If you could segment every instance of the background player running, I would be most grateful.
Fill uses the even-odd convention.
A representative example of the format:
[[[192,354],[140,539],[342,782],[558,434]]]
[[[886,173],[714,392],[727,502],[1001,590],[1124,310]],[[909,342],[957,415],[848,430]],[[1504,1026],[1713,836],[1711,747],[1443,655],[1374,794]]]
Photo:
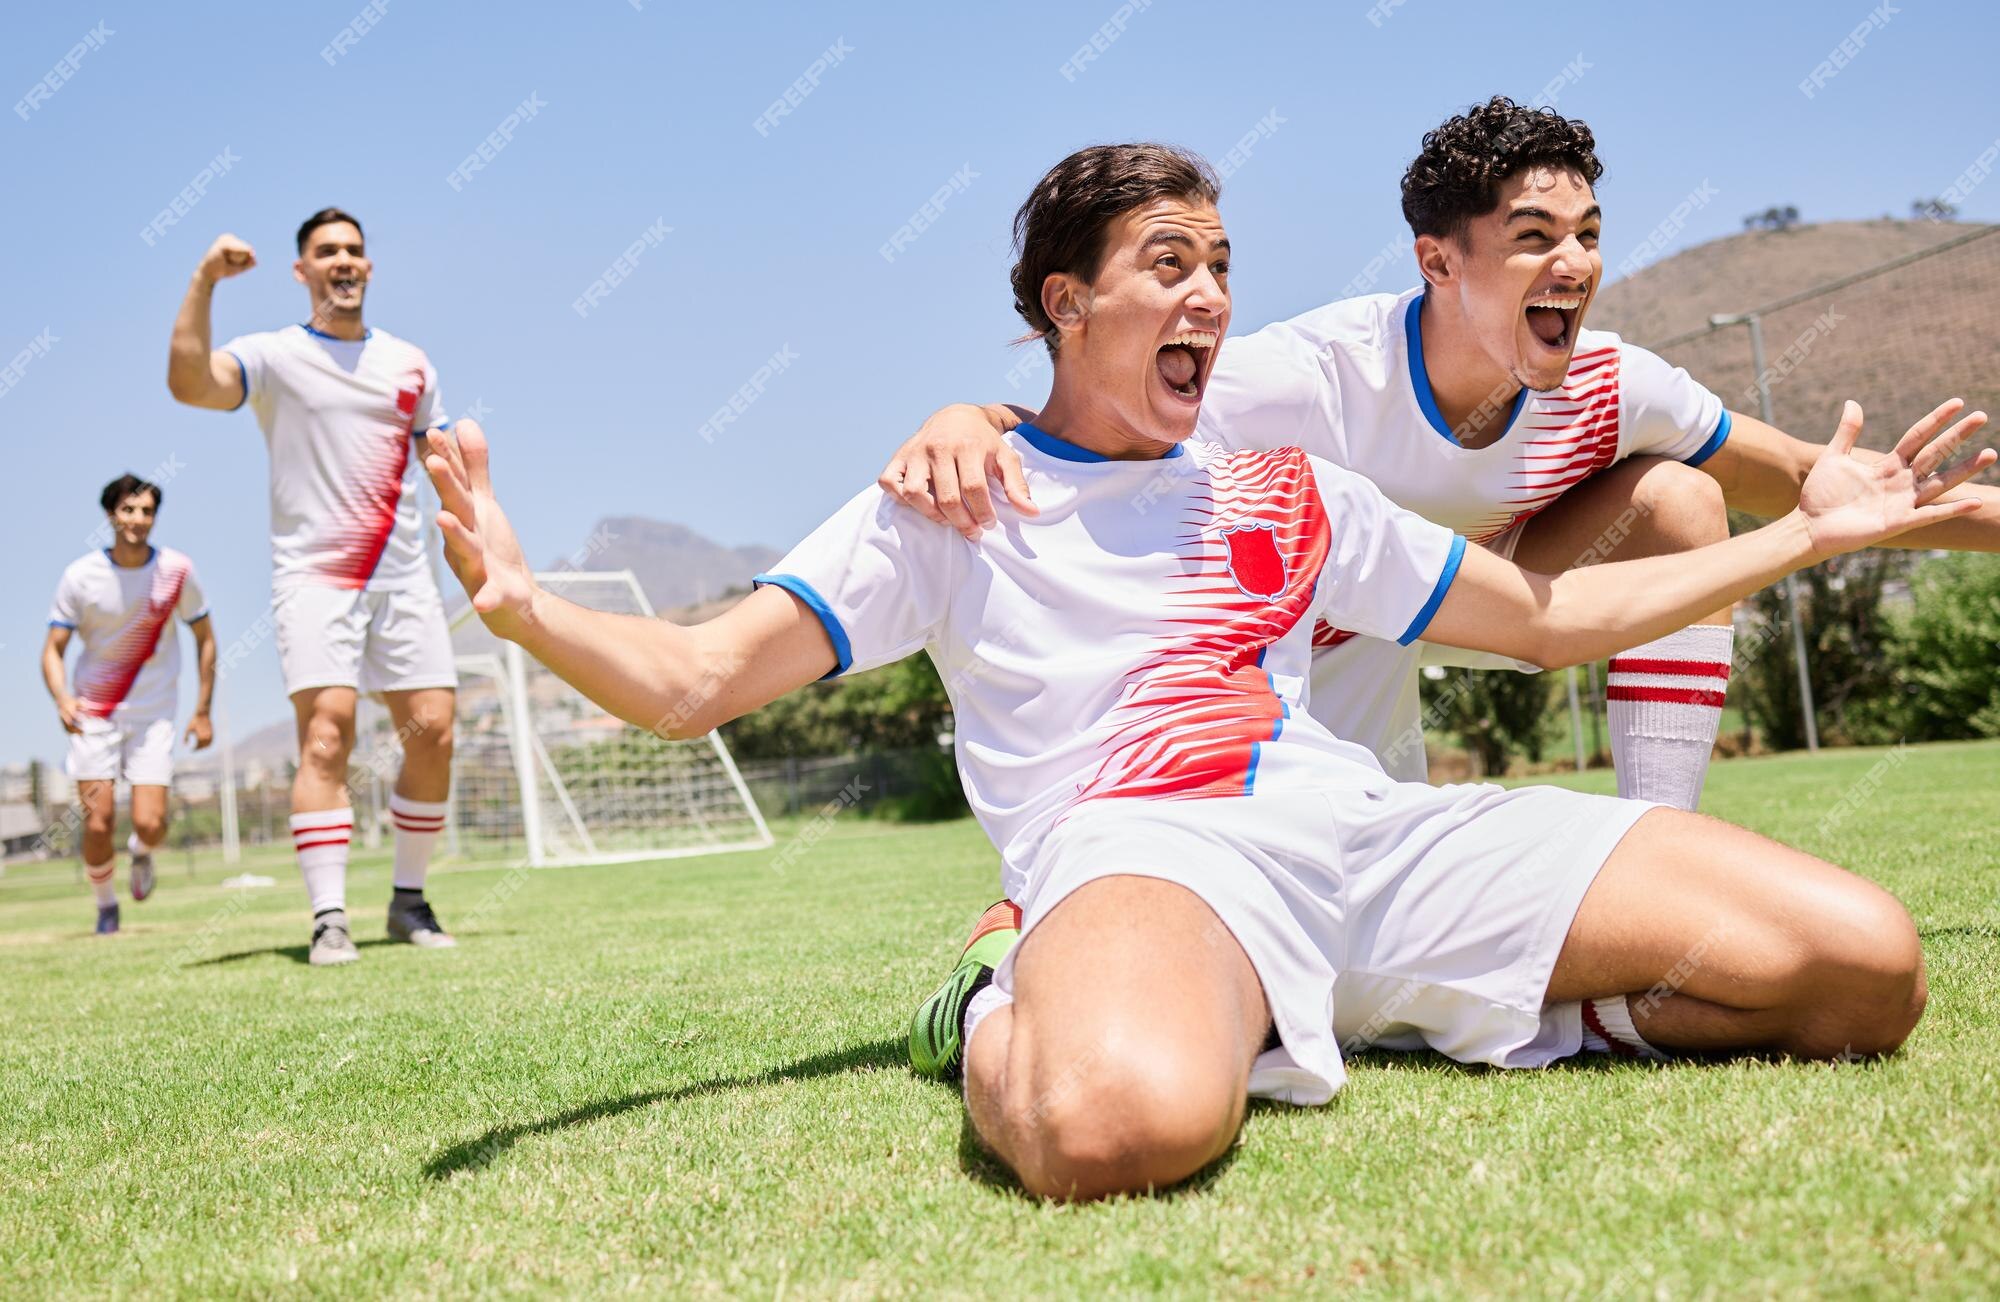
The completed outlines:
[[[131,786],[130,889],[135,902],[148,898],[155,883],[153,852],[167,837],[180,660],[174,618],[189,625],[196,644],[199,682],[196,706],[183,733],[197,750],[208,747],[213,735],[210,713],[215,681],[216,647],[212,625],[191,561],[180,552],[151,545],[150,538],[164,495],[158,486],[126,473],[104,487],[100,499],[112,532],[112,545],[87,553],[64,569],[52,604],[42,661],[43,677],[70,739],[66,767],[85,815],[81,853],[98,909],[97,934],[117,933],[121,924],[114,880],[115,789],[120,777]],[[64,656],[73,634],[83,641],[72,690],[66,687]]]
[[[820,526],[735,608],[699,627],[585,610],[538,589],[491,486],[486,439],[471,420],[431,439],[447,558],[483,620],[619,717],[694,737],[815,679],[928,651],[952,692],[961,775],[1027,928],[979,996],[949,1010],[973,1128],[1034,1193],[1071,1198],[1168,1185],[1216,1157],[1234,1138],[1248,1094],[1323,1103],[1344,1078],[1336,1036],[1379,1017],[1380,1044],[1427,1044],[1462,1060],[1531,1067],[1578,1050],[1588,1005],[1620,1046],[1641,1052],[1622,992],[1644,992],[1697,941],[1706,961],[1647,1021],[1659,1043],[1702,1050],[1767,1046],[1817,1056],[1895,1048],[1922,1011],[1921,955],[1911,919],[1885,891],[1743,830],[1654,805],[1563,790],[1402,784],[1299,710],[1316,617],[1378,637],[1437,640],[1551,664],[1595,656],[1667,630],[1812,561],[1969,508],[1933,500],[1993,454],[1947,470],[1944,459],[1978,422],[1922,421],[1880,466],[1850,457],[1861,419],[1855,406],[1785,521],[1678,559],[1624,562],[1551,577],[1530,573],[1389,502],[1364,479],[1296,450],[1233,453],[1188,439],[1229,310],[1228,251],[1207,166],[1170,148],[1132,145],[1079,150],[1045,176],[1017,218],[1016,302],[1035,328],[1059,332],[1053,389],[1039,422],[1008,435],[1045,507],[973,545],[869,487]],[[1160,509],[1131,509],[1144,490]]]
[[[333,207],[316,213],[299,227],[294,275],[309,293],[310,315],[306,323],[240,337],[212,350],[209,308],[215,284],[256,265],[251,246],[232,235],[221,235],[201,259],[174,324],[168,374],[169,391],[189,406],[229,410],[250,403],[269,446],[274,618],[286,689],[295,712],[300,753],[290,827],[314,917],[310,962],[320,966],[358,959],[346,916],[345,875],[353,821],[348,781],[358,691],[381,694],[404,750],[390,805],[395,829],[394,887],[387,920],[390,938],[428,947],[452,945],[423,894],[429,858],[447,813],[457,677],[442,603],[421,544],[412,442],[444,419],[435,370],[422,349],[363,323],[363,301],[372,270],[358,220]]]
[[[1728,536],[1726,505],[1772,519],[1798,506],[1800,488],[1823,450],[1740,413],[1654,353],[1583,325],[1603,278],[1595,139],[1584,122],[1496,97],[1428,132],[1401,185],[1422,287],[1335,302],[1227,343],[1203,394],[1201,434],[1229,448],[1299,447],[1371,479],[1391,500],[1535,571],[1554,573],[1603,559],[1678,553]],[[1620,794],[1695,809],[1716,738],[1734,645],[1728,609],[1612,659],[1608,692],[1611,740]],[[1420,781],[1426,774],[1418,689],[1421,647],[1402,647],[1328,626],[1317,630],[1310,709],[1339,736],[1370,747],[1393,777]],[[987,467],[1003,478],[1016,505],[1028,509],[1016,457],[995,433],[1028,412],[955,406],[939,413],[892,459],[879,484],[912,507],[968,531],[993,520]],[[1955,493],[1979,501],[1978,511],[1906,535],[1887,545],[2000,551],[2000,491],[1968,485]],[[1431,652],[1430,662],[1505,668],[1502,659]]]

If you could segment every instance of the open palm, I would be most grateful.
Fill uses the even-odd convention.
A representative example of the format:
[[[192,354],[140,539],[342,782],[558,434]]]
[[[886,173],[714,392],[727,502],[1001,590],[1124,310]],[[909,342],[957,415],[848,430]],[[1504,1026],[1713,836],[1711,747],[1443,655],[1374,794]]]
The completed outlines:
[[[487,440],[477,422],[468,418],[457,421],[449,430],[431,431],[424,463],[443,505],[437,519],[444,541],[447,561],[486,626],[501,637],[516,637],[532,618],[532,604],[538,588],[513,531],[492,491]]]
[[[1893,450],[1877,460],[1853,455],[1864,423],[1860,405],[1847,401],[1837,432],[1801,487],[1800,504],[1816,552],[1829,557],[1874,545],[1915,529],[1978,511],[1978,500],[1939,501],[1942,496],[2000,458],[1991,448],[1948,466],[1952,453],[1986,422],[1985,414],[1977,411],[1938,433],[1964,405],[1956,399],[1943,404],[1912,426]]]

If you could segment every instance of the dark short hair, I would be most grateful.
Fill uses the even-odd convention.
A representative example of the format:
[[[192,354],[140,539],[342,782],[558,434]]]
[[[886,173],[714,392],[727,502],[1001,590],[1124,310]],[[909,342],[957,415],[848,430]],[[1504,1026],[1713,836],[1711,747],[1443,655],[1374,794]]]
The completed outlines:
[[[1195,153],[1164,144],[1135,143],[1091,146],[1068,155],[1045,174],[1016,213],[1013,228],[1018,259],[1010,272],[1016,310],[1033,330],[1022,341],[1040,336],[1053,354],[1057,332],[1042,306],[1041,291],[1047,277],[1058,272],[1093,281],[1102,267],[1109,226],[1125,213],[1165,197],[1217,203],[1221,183],[1208,163]]]
[[[326,207],[315,213],[302,223],[297,232],[297,251],[302,255],[311,234],[321,226],[341,222],[351,223],[365,237],[359,220],[340,208],[334,207]]]
[[[126,473],[106,485],[101,493],[100,502],[103,509],[107,514],[112,512],[128,497],[148,491],[153,495],[155,510],[159,509],[163,502],[163,493],[159,486],[130,473]]]
[[[1544,166],[1575,171],[1594,187],[1603,172],[1590,128],[1581,120],[1563,117],[1550,107],[1530,108],[1498,95],[1448,120],[1424,136],[1421,151],[1408,167],[1401,183],[1402,210],[1414,235],[1460,238],[1470,221],[1497,208],[1501,182],[1525,168]]]

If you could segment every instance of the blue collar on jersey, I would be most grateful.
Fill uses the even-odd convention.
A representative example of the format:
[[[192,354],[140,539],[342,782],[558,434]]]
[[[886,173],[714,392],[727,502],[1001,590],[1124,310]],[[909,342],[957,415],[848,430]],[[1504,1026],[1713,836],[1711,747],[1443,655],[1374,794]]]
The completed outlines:
[[[307,323],[301,323],[301,328],[314,337],[335,342],[347,343],[360,341],[348,340],[319,331]],[[364,327],[364,333],[361,341],[367,341],[372,335],[372,328]]]
[[[1423,355],[1420,316],[1426,293],[1419,293],[1411,302],[1406,313],[1406,331],[1408,362],[1411,383],[1423,414],[1437,433],[1456,446],[1460,445],[1457,437],[1445,423],[1436,404]],[[1500,438],[1505,437],[1525,404],[1527,390],[1523,386],[1517,394]]]
[[[1081,463],[1102,463],[1113,459],[1064,440],[1043,430],[1028,422],[1022,422],[1013,431],[1041,452],[1056,459]],[[1169,459],[1183,455],[1185,448],[1184,443],[1177,443],[1160,459]]]
[[[142,569],[152,564],[158,553],[158,548],[149,543],[147,557],[139,566],[130,568]],[[118,565],[115,559],[114,549],[110,547],[101,549],[114,568],[127,568]]]

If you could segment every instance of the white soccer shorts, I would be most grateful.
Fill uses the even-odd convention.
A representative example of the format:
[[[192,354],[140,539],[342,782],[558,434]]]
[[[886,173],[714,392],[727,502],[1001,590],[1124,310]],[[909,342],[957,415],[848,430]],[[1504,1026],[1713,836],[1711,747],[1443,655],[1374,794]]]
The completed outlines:
[[[1433,1049],[1462,1062],[1513,1068],[1540,1067],[1581,1049],[1580,1005],[1543,1006],[1550,976],[1584,894],[1619,841],[1653,805],[1549,787],[1445,786],[1386,782],[1360,789],[1178,801],[1106,800],[1075,809],[1042,843],[1021,895],[1024,936],[1076,889],[1097,878],[1133,874],[1177,883],[1202,898],[1243,947],[1262,983],[1281,1044],[1255,1060],[1249,1094],[1305,1106],[1326,1102],[1346,1080],[1341,1056],[1372,1047],[1397,1050]],[[1018,943],[996,972],[993,985],[1011,1000]]]
[[[176,726],[171,716],[134,719],[82,716],[79,721],[83,732],[70,735],[65,770],[73,781],[115,781],[121,779],[133,786],[170,786],[172,778]]]
[[[434,588],[403,591],[372,591],[301,585],[277,592],[274,603],[276,638],[287,695],[316,687],[352,687],[368,694],[456,686],[457,678],[449,632],[440,598]]]

